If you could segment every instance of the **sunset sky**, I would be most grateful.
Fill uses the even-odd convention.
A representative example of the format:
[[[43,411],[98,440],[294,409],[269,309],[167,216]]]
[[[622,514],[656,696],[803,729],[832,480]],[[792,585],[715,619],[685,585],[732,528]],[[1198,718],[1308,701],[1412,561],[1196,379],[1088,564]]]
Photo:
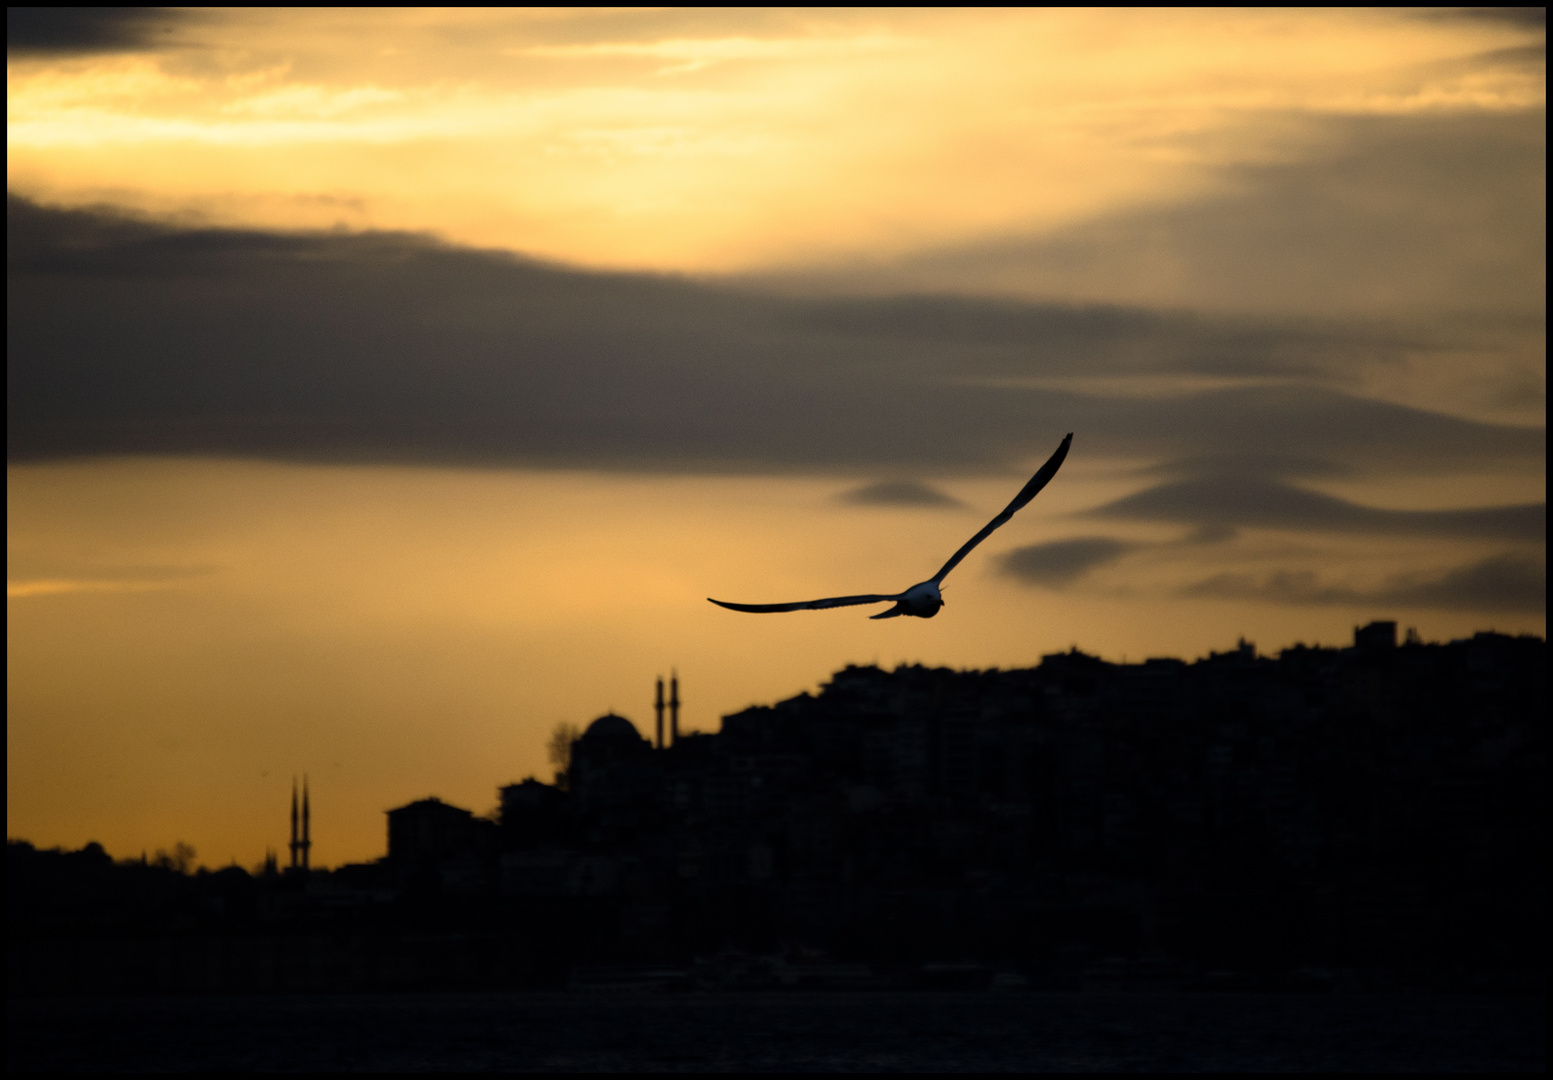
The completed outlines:
[[[8,17],[8,833],[44,845],[102,842],[117,857],[188,841],[211,867],[283,847],[292,775],[312,776],[316,859],[331,866],[384,853],[384,810],[430,794],[485,813],[498,785],[548,771],[545,736],[613,709],[650,728],[653,677],[679,669],[689,729],[716,730],[721,715],[812,689],[845,663],[1023,667],[1072,646],[1115,660],[1350,640],[1354,624],[1390,617],[1430,638],[1545,631],[1545,25],[1542,10],[457,11],[57,9]],[[1051,487],[953,573],[940,617],[869,622],[864,608],[755,617],[712,607],[704,597],[759,602],[900,589],[925,577],[1008,500],[1070,430],[1073,452]]]

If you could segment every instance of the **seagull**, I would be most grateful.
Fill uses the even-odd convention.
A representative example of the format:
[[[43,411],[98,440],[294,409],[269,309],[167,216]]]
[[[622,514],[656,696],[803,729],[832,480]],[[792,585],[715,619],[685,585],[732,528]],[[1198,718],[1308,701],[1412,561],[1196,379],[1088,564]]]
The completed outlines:
[[[876,620],[906,615],[924,618],[933,618],[944,605],[941,590],[942,581],[972,550],[1034,498],[1056,474],[1068,452],[1073,435],[1069,433],[1049,459],[1005,508],[957,551],[933,577],[896,594],[870,594],[836,597],[801,602],[770,604],[741,604],[708,598],[711,603],[736,611],[756,613],[769,613],[841,607],[893,601],[894,607],[869,617]]]

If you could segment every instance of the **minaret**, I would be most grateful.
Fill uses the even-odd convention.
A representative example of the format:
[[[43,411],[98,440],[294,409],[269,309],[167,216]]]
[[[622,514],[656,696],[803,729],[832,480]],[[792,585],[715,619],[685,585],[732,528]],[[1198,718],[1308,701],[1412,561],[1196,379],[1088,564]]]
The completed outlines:
[[[655,710],[656,714],[656,747],[661,750],[664,746],[664,710],[665,706],[664,691],[664,684],[660,675],[656,682]]]
[[[291,869],[297,868],[299,859],[299,814],[297,784],[294,776],[291,806],[291,832],[289,848]]]
[[[670,730],[672,743],[677,744],[679,737],[679,715],[680,701],[678,690],[677,670],[671,673],[671,696],[670,700],[671,720]]]
[[[311,846],[310,833],[310,806],[307,775],[304,773],[302,795],[302,819],[301,864],[304,871],[310,868],[310,850]]]

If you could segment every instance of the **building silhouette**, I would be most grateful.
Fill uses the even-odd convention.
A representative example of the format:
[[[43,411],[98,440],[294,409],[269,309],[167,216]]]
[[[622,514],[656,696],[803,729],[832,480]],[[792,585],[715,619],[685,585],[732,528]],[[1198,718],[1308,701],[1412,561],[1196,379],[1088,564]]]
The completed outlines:
[[[504,788],[485,887],[495,900],[583,899],[614,902],[620,949],[666,952],[801,940],[882,963],[970,957],[1021,964],[1068,949],[1089,957],[1169,955],[1186,964],[1231,968],[1401,964],[1411,955],[1515,966],[1516,934],[1533,934],[1540,851],[1545,642],[1486,633],[1442,646],[1398,640],[1394,621],[1358,626],[1349,649],[1296,646],[1270,658],[1246,641],[1192,664],[1170,658],[1118,665],[1075,651],[1045,656],[1037,668],[995,672],[847,667],[819,692],[724,717],[718,734],[679,736],[673,712],[678,680],[654,685],[655,739],[649,741],[622,715],[600,716],[575,741],[567,792],[531,779]]]
[[[1256,989],[1402,986],[1537,988],[1545,970],[1545,640],[1488,633],[1435,645],[1380,621],[1357,628],[1349,648],[1298,645],[1268,657],[1249,642],[1193,662],[1163,657],[1118,665],[1073,649],[1014,670],[846,667],[815,691],[724,717],[716,734],[678,732],[678,674],[654,683],[652,739],[612,711],[593,720],[575,741],[565,787],[531,778],[502,786],[491,817],[427,797],[387,811],[387,854],[379,861],[307,873],[182,875],[158,861],[115,864],[100,851],[59,855],[12,844],[11,921],[17,978],[55,986],[94,952],[51,944],[63,934],[193,942],[215,934],[231,956],[272,949],[223,969],[235,988],[561,986],[590,964],[690,973],[710,986],[987,985],[995,971],[1037,987]],[[310,869],[310,794],[305,780],[293,789],[291,867]],[[185,990],[209,976],[210,953],[191,946]],[[85,986],[120,976],[69,976]]]

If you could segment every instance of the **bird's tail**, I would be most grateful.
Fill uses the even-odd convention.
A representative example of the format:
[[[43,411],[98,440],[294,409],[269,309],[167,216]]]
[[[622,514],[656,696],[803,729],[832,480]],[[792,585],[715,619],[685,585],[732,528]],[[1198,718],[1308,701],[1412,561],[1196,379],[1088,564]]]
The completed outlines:
[[[878,614],[868,617],[875,620],[896,617],[903,615],[906,613],[903,605],[898,601],[892,608]]]

